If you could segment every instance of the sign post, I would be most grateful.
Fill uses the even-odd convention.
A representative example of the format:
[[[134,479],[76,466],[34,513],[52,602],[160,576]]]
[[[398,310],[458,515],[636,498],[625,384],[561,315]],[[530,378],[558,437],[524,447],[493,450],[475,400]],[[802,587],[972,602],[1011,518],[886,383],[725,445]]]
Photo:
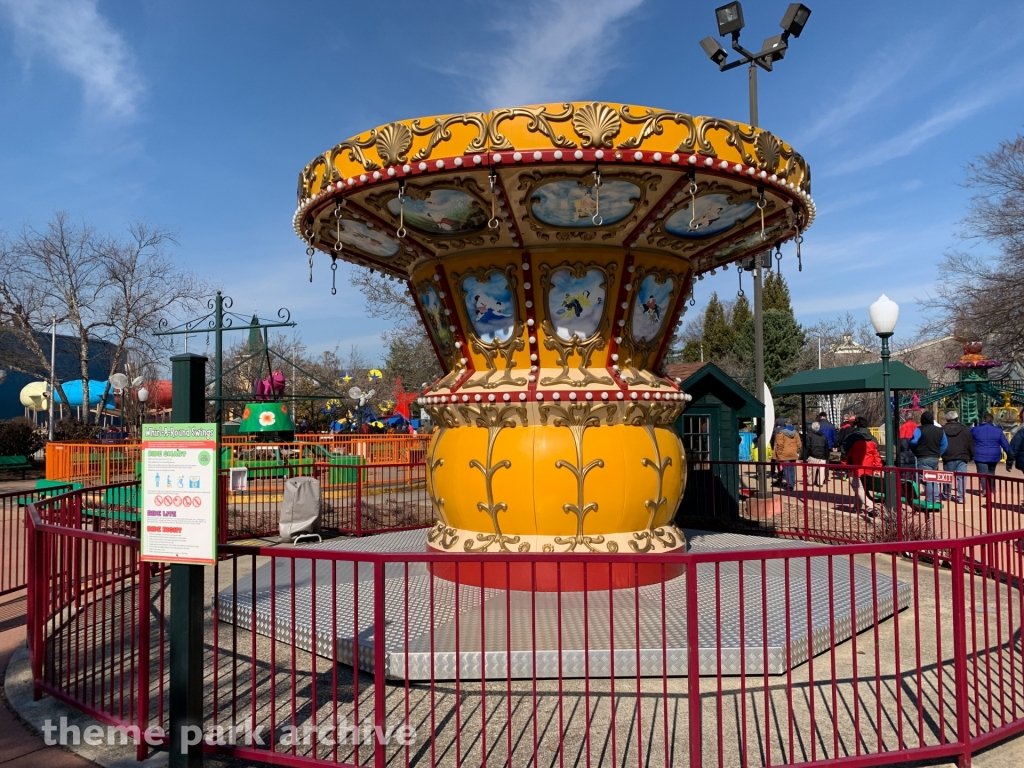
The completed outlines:
[[[161,530],[143,533],[143,553],[149,546],[154,557],[170,555],[171,585],[169,718],[171,722],[169,768],[201,768],[203,763],[202,744],[194,735],[203,731],[203,614],[205,563],[215,559],[217,508],[216,483],[217,433],[214,425],[206,424],[205,383],[206,356],[187,354],[172,357],[172,420],[175,425],[146,425],[167,428],[168,432],[149,432],[161,455],[153,458],[152,468],[144,472],[143,487],[147,505],[159,495],[164,497],[160,505],[146,506],[143,528],[149,526],[149,509],[162,513],[152,517]],[[199,506],[184,507],[185,494],[199,498]],[[164,473],[161,489],[156,487],[157,471]],[[198,478],[199,488],[187,488],[192,478]],[[174,496],[182,496],[181,505],[175,506]],[[212,453],[206,463],[202,462],[204,452]],[[171,489],[164,488],[169,474]],[[179,476],[184,487],[177,488]],[[166,527],[181,531],[164,531]],[[176,514],[165,516],[165,510]]]

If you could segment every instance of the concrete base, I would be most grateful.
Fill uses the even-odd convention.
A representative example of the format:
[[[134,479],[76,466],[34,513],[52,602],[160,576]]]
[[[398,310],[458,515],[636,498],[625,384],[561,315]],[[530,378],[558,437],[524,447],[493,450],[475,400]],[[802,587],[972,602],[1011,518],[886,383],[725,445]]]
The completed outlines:
[[[390,679],[428,680],[530,678],[686,675],[685,576],[635,589],[558,594],[482,589],[432,577],[415,556],[425,550],[424,529],[355,539],[337,539],[308,547],[312,550],[412,553],[407,563],[389,564],[385,570],[385,675]],[[701,564],[696,567],[699,613],[700,675],[777,674],[848,639],[854,626],[858,632],[908,606],[911,587],[869,569],[840,558],[832,561],[832,604],[830,613],[828,548],[800,542],[732,534],[686,530],[691,552],[794,548],[807,549],[809,557],[790,561],[788,583],[790,616],[787,629],[785,560],[767,560],[762,577],[762,562],[734,563]],[[278,560],[271,613],[271,563],[255,570],[255,594],[251,575],[239,580],[237,597],[230,586],[218,593],[219,618],[249,631],[255,614],[256,632],[291,643],[332,659],[335,641],[338,661],[351,665],[356,651],[354,607],[358,607],[358,667],[372,672],[376,639],[372,630],[374,586],[372,565],[337,561],[334,580],[331,560],[317,561],[315,582],[310,560]],[[762,613],[762,594],[766,595],[767,617]],[[808,597],[810,601],[811,630],[808,634]]]

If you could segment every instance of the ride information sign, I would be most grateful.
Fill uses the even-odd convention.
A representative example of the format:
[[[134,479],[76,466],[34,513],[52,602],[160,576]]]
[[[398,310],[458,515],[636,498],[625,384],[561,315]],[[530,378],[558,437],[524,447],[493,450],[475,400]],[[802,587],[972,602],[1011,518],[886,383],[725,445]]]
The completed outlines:
[[[214,564],[216,557],[217,486],[216,475],[217,424],[192,424],[144,424],[142,435],[142,492],[141,557],[142,561],[195,564]]]

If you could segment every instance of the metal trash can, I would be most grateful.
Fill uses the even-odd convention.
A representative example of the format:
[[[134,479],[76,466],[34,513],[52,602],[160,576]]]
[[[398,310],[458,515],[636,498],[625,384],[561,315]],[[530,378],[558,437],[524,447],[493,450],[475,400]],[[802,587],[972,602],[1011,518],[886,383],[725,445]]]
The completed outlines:
[[[313,477],[295,477],[285,481],[279,524],[281,541],[296,542],[304,538],[315,538],[320,541],[321,515],[321,494],[319,481]]]

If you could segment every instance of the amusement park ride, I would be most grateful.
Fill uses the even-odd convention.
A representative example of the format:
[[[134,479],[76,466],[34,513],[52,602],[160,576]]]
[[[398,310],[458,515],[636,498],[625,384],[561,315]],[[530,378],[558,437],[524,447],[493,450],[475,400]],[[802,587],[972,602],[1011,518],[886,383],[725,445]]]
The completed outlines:
[[[351,138],[314,158],[300,173],[294,229],[306,244],[311,276],[315,251],[358,264],[407,282],[446,374],[423,392],[420,401],[437,426],[429,452],[428,479],[438,520],[428,539],[436,551],[503,552],[666,552],[686,549],[685,537],[671,522],[685,483],[685,458],[672,425],[688,400],[677,384],[658,373],[674,329],[692,295],[693,281],[799,237],[815,218],[808,165],[793,148],[767,131],[726,120],[621,104],[579,101],[391,122]]]
[[[1007,423],[1011,426],[1017,424],[1017,413],[1011,406],[1024,406],[1024,390],[989,381],[989,370],[1003,366],[1001,362],[988,359],[982,352],[982,342],[965,342],[962,356],[958,361],[947,364],[946,368],[959,371],[959,379],[957,383],[935,388],[921,394],[900,399],[900,410],[916,410],[935,403],[942,403],[958,412],[962,421],[968,424],[980,420],[984,414],[990,411],[1011,411],[1011,419],[997,418],[997,423]]]

